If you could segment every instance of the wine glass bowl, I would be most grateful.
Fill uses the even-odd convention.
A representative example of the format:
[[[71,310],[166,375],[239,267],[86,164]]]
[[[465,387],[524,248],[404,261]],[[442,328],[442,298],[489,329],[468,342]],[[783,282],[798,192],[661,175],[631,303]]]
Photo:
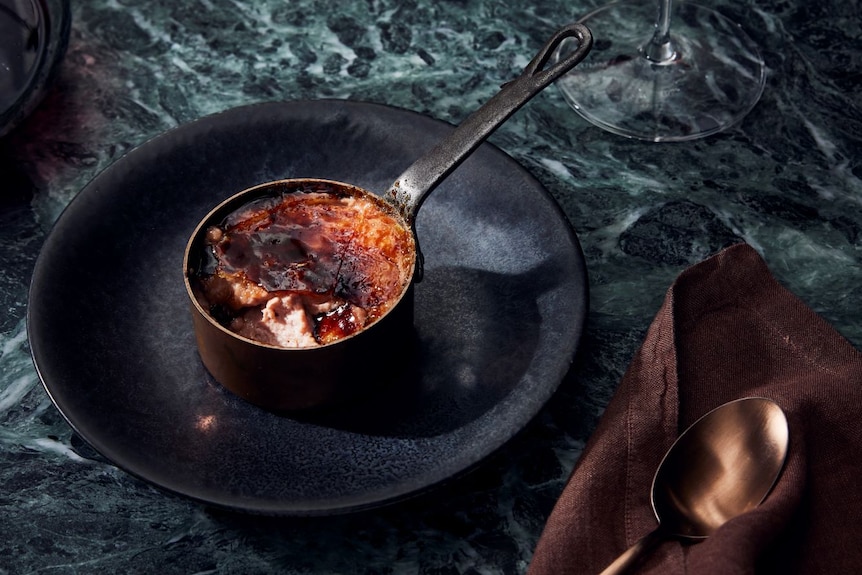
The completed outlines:
[[[688,1],[659,0],[658,7],[653,0],[626,0],[602,6],[578,20],[589,27],[595,39],[592,53],[581,65],[561,78],[557,84],[567,102],[583,117],[594,124],[619,135],[649,141],[681,141],[708,136],[734,125],[752,109],[761,96],[765,83],[765,66],[756,44],[736,23],[714,10]],[[561,46],[558,58],[565,55],[567,46]]]

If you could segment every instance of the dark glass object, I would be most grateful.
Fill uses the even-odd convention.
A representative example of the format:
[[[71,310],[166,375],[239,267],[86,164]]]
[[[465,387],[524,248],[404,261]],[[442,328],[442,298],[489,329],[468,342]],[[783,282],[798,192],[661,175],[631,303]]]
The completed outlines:
[[[4,136],[35,108],[44,94],[45,89],[52,79],[67,47],[71,22],[69,0],[0,0],[0,137]]]

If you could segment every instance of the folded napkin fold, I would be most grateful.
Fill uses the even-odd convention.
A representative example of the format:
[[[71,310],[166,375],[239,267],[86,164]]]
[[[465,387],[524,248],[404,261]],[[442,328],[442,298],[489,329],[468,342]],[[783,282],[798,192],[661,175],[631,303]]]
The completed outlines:
[[[711,409],[727,401],[747,396],[761,396],[775,400],[788,414],[791,441],[785,469],[771,493],[758,508],[729,522],[702,543],[664,542],[637,566],[636,573],[752,574],[757,573],[862,573],[862,354],[825,321],[774,279],[763,260],[752,247],[740,243],[684,271],[671,287],[640,348],[571,475],[540,537],[527,575],[598,574],[622,552],[657,525],[650,503],[651,480],[660,460],[681,431]]]

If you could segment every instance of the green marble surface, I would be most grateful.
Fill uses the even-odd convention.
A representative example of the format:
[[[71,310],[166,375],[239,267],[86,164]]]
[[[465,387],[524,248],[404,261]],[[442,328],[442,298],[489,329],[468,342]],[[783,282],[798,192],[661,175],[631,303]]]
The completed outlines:
[[[307,98],[345,98],[386,103],[457,123],[519,72],[554,29],[600,4],[591,0],[514,2],[495,0],[400,1],[150,0],[74,0],[71,44],[56,83],[34,115],[0,142],[0,534],[0,573],[339,573],[524,573],[548,513],[673,279],[680,271],[730,243],[746,240],[762,254],[777,277],[858,347],[862,342],[862,314],[859,310],[862,248],[862,94],[862,38],[859,1],[719,0],[706,2],[740,23],[761,48],[769,70],[763,99],[737,127],[706,139],[680,144],[653,144],[625,139],[594,128],[574,113],[554,87],[539,95],[490,138],[536,176],[558,200],[582,241],[590,274],[591,304],[587,334],[574,366],[551,402],[521,434],[469,475],[421,497],[383,509],[340,517],[280,519],[232,515],[167,495],[113,467],[72,433],[41,387],[29,356],[25,321],[28,281],[41,244],[64,207],[91,178],[135,146],[176,125],[231,107],[261,101]]]

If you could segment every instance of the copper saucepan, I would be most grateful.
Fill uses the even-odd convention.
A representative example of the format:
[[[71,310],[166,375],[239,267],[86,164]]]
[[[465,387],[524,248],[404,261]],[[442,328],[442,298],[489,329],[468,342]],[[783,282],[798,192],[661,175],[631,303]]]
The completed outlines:
[[[529,100],[584,59],[592,47],[592,33],[582,24],[571,24],[558,30],[526,67],[520,76],[504,85],[495,96],[470,116],[443,140],[404,171],[384,194],[377,195],[349,184],[322,179],[286,179],[257,185],[228,198],[206,215],[194,231],[187,245],[183,260],[185,284],[189,298],[199,353],[204,365],[217,382],[249,402],[273,411],[287,411],[320,406],[343,401],[392,380],[410,360],[413,326],[413,284],[421,279],[422,260],[413,225],[417,212],[426,196],[486,139],[498,127]],[[237,334],[218,321],[197,299],[193,285],[205,263],[208,246],[207,231],[244,206],[254,201],[309,190],[365,198],[375,203],[409,232],[410,243],[407,263],[410,269],[399,294],[383,315],[355,333],[323,345],[288,348],[262,343]],[[565,56],[546,70],[546,65],[558,49]],[[569,49],[570,38],[577,42],[575,49]]]

